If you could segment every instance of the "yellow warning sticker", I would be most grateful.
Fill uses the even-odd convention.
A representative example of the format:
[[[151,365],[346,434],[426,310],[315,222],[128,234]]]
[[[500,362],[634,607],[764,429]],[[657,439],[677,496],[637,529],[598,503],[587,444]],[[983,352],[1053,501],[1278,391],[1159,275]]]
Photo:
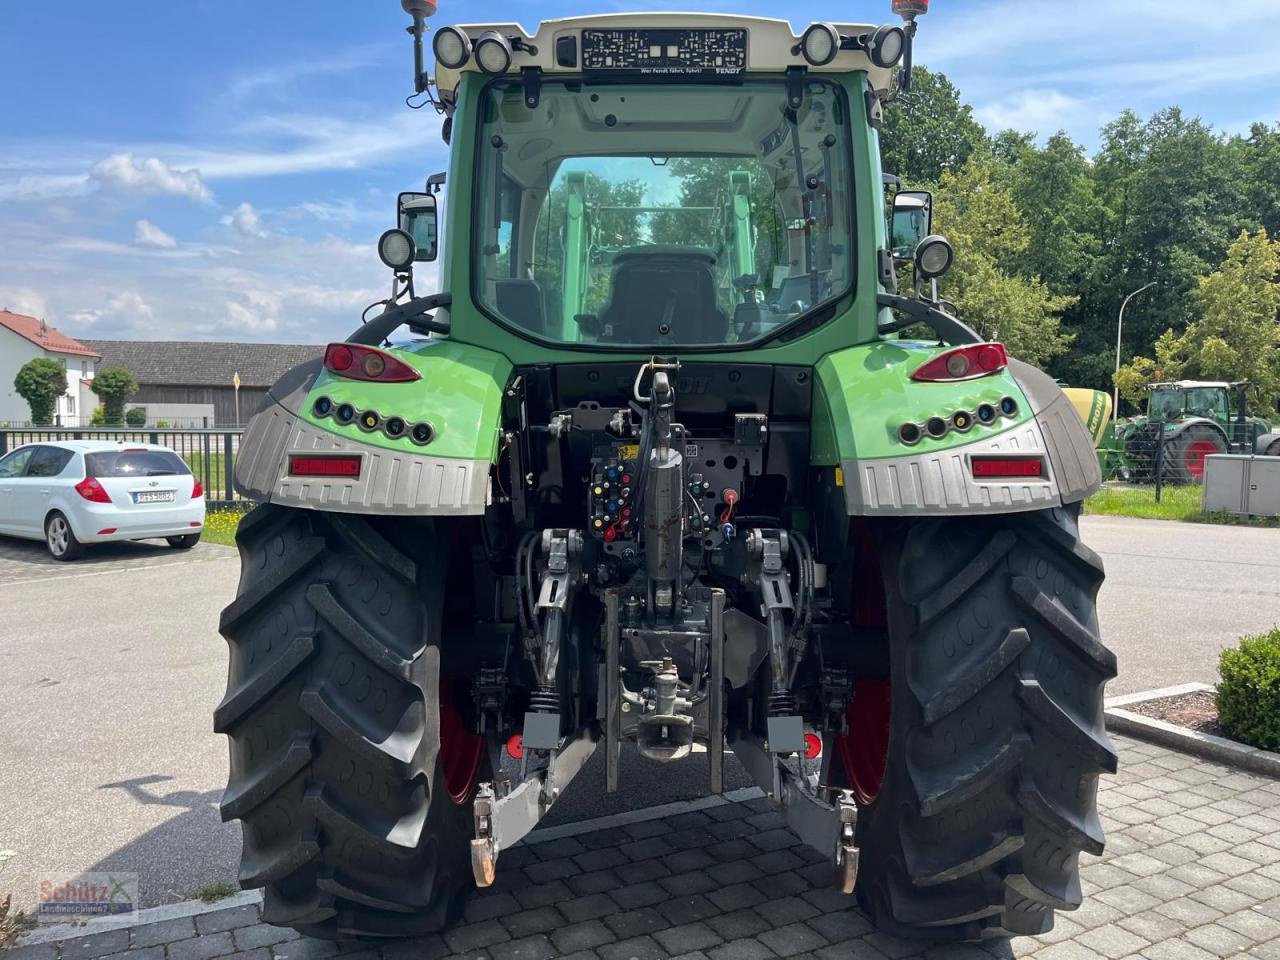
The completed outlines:
[[[625,445],[618,448],[618,455],[621,460],[634,461],[638,459],[640,450],[639,445]]]
[[[836,466],[834,473],[835,483],[838,488],[842,488],[844,485],[844,477],[842,467]]]

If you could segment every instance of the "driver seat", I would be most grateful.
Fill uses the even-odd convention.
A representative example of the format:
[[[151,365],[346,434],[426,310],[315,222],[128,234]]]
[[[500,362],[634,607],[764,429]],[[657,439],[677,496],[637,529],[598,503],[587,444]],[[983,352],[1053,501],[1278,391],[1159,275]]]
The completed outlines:
[[[723,343],[728,335],[729,318],[718,306],[714,276],[715,256],[699,248],[650,246],[623,251],[615,256],[609,300],[600,312],[601,342],[622,343],[656,343],[664,340],[684,344]],[[669,325],[669,332],[664,338],[659,330],[663,322]]]

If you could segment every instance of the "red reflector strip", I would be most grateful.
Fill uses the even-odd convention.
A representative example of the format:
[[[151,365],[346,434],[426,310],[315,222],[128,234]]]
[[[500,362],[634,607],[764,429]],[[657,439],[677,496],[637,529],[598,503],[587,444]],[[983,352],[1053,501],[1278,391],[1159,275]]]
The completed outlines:
[[[188,524],[192,527],[199,527],[203,524],[197,521],[193,521]]]
[[[117,528],[105,528],[97,532],[99,536],[115,534],[117,532]]]
[[[1012,478],[1042,478],[1044,474],[1044,463],[1039,457],[1021,458],[995,457],[973,457],[971,461],[972,475],[979,479]]]
[[[290,456],[289,473],[293,476],[339,477],[340,478],[359,478],[361,471],[361,457],[357,455],[345,455],[341,456]]]

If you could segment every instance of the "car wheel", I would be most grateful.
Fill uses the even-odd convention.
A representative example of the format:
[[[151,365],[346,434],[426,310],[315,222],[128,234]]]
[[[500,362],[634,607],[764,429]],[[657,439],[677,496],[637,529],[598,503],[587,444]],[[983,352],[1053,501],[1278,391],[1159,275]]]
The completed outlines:
[[[62,561],[73,561],[83,554],[84,547],[75,536],[68,521],[64,515],[58,512],[53,512],[48,518],[45,525],[46,541],[49,551],[55,560]]]
[[[201,537],[200,532],[191,534],[167,537],[166,540],[170,547],[181,550],[187,550],[192,548],[200,541]]]

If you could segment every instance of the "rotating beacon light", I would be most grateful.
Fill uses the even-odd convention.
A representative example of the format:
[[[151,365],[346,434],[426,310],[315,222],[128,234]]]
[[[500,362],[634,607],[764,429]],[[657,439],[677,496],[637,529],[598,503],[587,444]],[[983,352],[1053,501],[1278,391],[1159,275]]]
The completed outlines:
[[[891,0],[892,11],[904,21],[905,46],[902,55],[902,67],[898,90],[899,93],[907,93],[911,90],[913,56],[912,55],[913,42],[917,27],[916,19],[929,11],[929,0]]]
[[[401,0],[402,9],[413,17],[413,25],[407,30],[414,37],[414,82],[415,92],[420,94],[426,91],[429,85],[429,78],[424,67],[423,36],[426,28],[425,24],[427,19],[435,14],[437,10],[436,0]]]

